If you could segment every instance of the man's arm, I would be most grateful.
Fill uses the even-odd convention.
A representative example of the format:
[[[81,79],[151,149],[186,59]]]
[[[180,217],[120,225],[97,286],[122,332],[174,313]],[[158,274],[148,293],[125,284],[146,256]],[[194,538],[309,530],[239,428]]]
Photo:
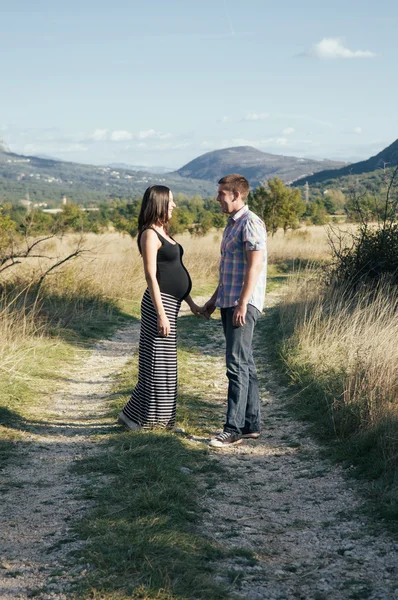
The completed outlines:
[[[241,326],[245,324],[245,319],[247,311],[247,305],[256,285],[260,273],[263,267],[264,254],[265,250],[246,250],[246,257],[247,265],[245,277],[239,299],[233,315],[233,326]]]

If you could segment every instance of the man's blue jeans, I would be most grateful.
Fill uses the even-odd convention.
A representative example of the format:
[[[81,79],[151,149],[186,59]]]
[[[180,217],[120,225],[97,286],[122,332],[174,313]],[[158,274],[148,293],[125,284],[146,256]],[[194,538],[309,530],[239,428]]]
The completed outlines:
[[[235,307],[221,308],[221,316],[226,342],[226,358],[227,376],[229,381],[228,392],[228,405],[226,423],[223,430],[239,433],[259,432],[261,427],[260,412],[260,404],[258,384],[258,380],[252,352],[252,343],[255,324],[260,313],[254,306],[248,305],[245,325],[238,327],[233,326],[232,320]]]

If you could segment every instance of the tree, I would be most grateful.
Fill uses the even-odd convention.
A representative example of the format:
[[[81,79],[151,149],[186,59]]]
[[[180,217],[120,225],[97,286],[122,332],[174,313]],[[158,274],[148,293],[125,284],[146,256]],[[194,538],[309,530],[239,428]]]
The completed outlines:
[[[267,182],[267,187],[262,185],[255,189],[249,196],[249,205],[250,209],[263,219],[269,231],[274,235],[279,227],[283,227],[285,233],[290,228],[294,228],[298,226],[300,217],[305,213],[305,203],[302,201],[300,189],[288,188],[277,176]]]
[[[314,225],[326,225],[330,220],[330,216],[324,204],[322,199],[318,199],[308,204],[306,210],[306,214],[310,221]]]
[[[345,211],[347,215],[347,219],[352,222],[361,222],[364,220],[373,220],[380,216],[378,209],[377,199],[373,196],[367,193],[363,194],[359,196],[355,191],[351,192],[345,207]]]
[[[82,231],[86,229],[87,223],[87,213],[83,212],[81,208],[77,204],[73,203],[68,203],[62,206],[62,212],[58,214],[56,220],[60,228],[66,231],[66,230],[71,229],[76,231]]]
[[[329,214],[333,214],[338,213],[343,214],[346,202],[346,199],[344,194],[341,190],[337,189],[328,189],[324,194],[323,202]]]
[[[299,189],[291,189],[287,188],[287,194],[284,202],[281,208],[280,213],[282,226],[285,234],[289,228],[296,229],[299,227],[299,221],[306,209],[306,206],[301,197],[301,193]]]
[[[198,236],[202,236],[206,234],[210,230],[213,225],[213,215],[208,211],[202,210],[198,217],[198,221],[192,225],[189,229],[191,233]]]
[[[213,225],[216,229],[220,229],[225,227],[226,223],[226,216],[220,212],[213,214]]]
[[[182,233],[188,229],[192,225],[194,218],[193,214],[190,212],[186,206],[178,207],[174,209],[172,218],[169,224],[169,231],[171,235]]]

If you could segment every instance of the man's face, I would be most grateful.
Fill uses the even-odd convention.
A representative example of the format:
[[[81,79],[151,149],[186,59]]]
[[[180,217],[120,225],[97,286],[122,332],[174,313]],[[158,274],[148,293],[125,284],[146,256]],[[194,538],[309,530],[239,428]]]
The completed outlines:
[[[230,214],[236,211],[236,204],[235,200],[236,200],[234,193],[225,189],[225,186],[220,184],[218,187],[217,201],[219,202],[223,213],[226,214]]]

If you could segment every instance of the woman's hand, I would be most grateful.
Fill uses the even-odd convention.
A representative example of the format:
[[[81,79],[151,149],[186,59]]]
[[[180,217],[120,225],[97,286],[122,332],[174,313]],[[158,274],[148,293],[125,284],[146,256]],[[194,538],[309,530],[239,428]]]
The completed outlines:
[[[185,300],[189,306],[190,309],[192,313],[196,316],[201,316],[202,312],[201,313],[201,308],[193,301],[190,295],[185,299]]]
[[[201,316],[201,311],[200,307],[193,302],[190,305],[190,309],[192,313],[196,316]]]
[[[170,333],[170,329],[171,329],[169,320],[166,314],[161,314],[163,315],[158,315],[157,323],[158,331],[158,335],[161,337],[167,337]]]

